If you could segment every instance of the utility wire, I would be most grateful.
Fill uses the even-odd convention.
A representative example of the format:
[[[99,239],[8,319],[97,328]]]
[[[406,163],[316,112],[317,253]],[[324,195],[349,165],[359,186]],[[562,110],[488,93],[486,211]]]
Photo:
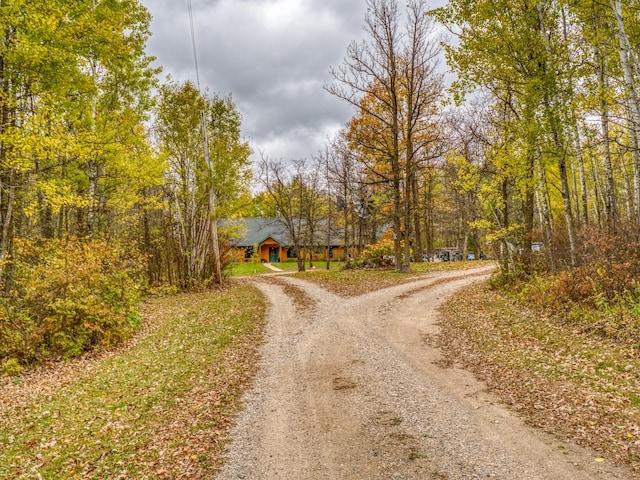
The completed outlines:
[[[195,68],[196,78],[198,90],[201,93],[200,79],[199,74],[199,69],[197,51],[193,15],[192,0],[187,0],[187,5],[189,17],[192,46]]]
[[[216,203],[215,194],[213,186],[213,166],[210,155],[205,115],[205,111],[203,108],[200,112],[201,128],[205,161],[209,170],[210,176],[207,188],[208,205],[210,217],[209,222],[210,235],[211,235],[214,260],[215,283],[220,284],[222,281],[221,273],[222,273],[217,227],[216,212]],[[201,94],[199,71],[197,53],[193,15],[192,0],[187,0],[187,5],[189,17],[192,46],[195,68],[198,92]]]

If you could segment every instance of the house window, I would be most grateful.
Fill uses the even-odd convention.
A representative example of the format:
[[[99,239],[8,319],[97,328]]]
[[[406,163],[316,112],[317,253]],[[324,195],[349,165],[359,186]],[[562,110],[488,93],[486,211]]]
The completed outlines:
[[[252,246],[246,246],[244,252],[244,257],[245,259],[249,259],[253,257],[254,251],[254,247]]]
[[[287,258],[296,258],[298,257],[296,249],[293,247],[288,247],[287,250]]]

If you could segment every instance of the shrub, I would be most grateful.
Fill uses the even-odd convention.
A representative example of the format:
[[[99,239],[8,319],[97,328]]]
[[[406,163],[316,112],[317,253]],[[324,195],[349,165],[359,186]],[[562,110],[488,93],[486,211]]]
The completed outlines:
[[[5,374],[11,376],[19,375],[23,371],[23,367],[20,364],[16,358],[11,358],[4,362],[0,367],[0,374]]]
[[[394,261],[394,243],[392,240],[384,239],[380,239],[378,242],[365,248],[362,254],[362,260],[365,266],[373,267],[388,266],[393,265]]]
[[[577,265],[571,267],[566,265],[566,256],[561,255],[562,245],[554,250],[556,269],[539,269],[526,276],[510,277],[508,272],[494,278],[493,285],[515,296],[521,301],[543,308],[557,318],[572,324],[576,333],[583,332],[618,342],[637,350],[640,331],[640,230],[637,225],[624,225],[613,231],[586,229],[579,232],[576,239]]]
[[[139,297],[139,273],[144,261],[117,243],[99,239],[91,240],[68,238],[64,240],[32,240],[20,239],[15,241],[15,255],[6,268],[10,268],[12,281],[4,286],[5,295],[0,299],[0,358],[16,358],[22,365],[45,359],[75,356],[96,347],[113,347],[131,336],[140,324],[140,317],[136,310]]]

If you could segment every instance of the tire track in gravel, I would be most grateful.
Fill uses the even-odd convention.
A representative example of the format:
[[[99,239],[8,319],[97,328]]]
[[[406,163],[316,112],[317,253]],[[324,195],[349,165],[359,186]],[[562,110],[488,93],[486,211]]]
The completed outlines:
[[[301,314],[286,294],[287,286],[257,282],[271,303],[267,335],[255,384],[245,397],[245,408],[232,431],[227,460],[217,478],[221,480],[238,479],[398,479],[453,480],[486,478],[560,480],[631,478],[628,472],[594,461],[598,455],[563,442],[564,450],[558,449],[559,440],[527,427],[486,391],[484,386],[464,370],[436,366],[441,354],[425,340],[438,333],[437,308],[453,291],[488,274],[488,270],[471,272],[439,272],[414,282],[345,299],[295,277],[281,277],[288,283],[305,291],[316,303]]]

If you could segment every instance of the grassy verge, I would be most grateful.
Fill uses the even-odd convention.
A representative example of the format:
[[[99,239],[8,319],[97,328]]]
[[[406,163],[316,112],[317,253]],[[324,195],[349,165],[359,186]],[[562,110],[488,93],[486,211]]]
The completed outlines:
[[[235,277],[257,275],[270,273],[274,273],[274,271],[266,267],[260,262],[234,262],[227,267],[227,272],[231,277]],[[289,261],[287,262],[275,262],[271,263],[272,266],[288,272],[297,272],[298,270],[297,262],[293,261]],[[331,270],[340,270],[343,264],[338,262],[330,262],[330,266]],[[322,261],[318,261],[313,263],[315,269],[325,269],[326,262]],[[305,262],[306,268],[308,268],[308,262]]]
[[[398,273],[391,269],[352,269],[339,271],[335,270],[328,271],[319,269],[305,272],[300,274],[302,278],[318,283],[326,289],[340,295],[347,296],[355,296],[401,283],[413,281],[422,274],[432,272],[441,271],[466,270],[494,264],[489,261],[462,261],[460,262],[429,262],[411,264],[411,273]]]
[[[269,269],[259,262],[234,262],[229,265],[226,269],[226,273],[231,277],[238,277],[255,275],[260,274],[273,273],[273,271]]]
[[[210,478],[219,466],[226,430],[238,405],[240,393],[252,375],[262,331],[265,306],[263,298],[254,287],[237,283],[215,292],[181,295],[154,300],[144,305],[145,331],[127,349],[89,361],[78,360],[66,373],[47,376],[36,372],[0,386],[0,479],[45,478]]]
[[[515,299],[504,296],[484,285],[476,285],[462,291],[449,301],[443,311],[441,342],[450,363],[458,363],[472,370],[531,424],[603,452],[606,460],[626,464],[640,474],[640,380],[637,374],[640,364],[637,352],[601,336],[592,334],[560,317],[549,315],[539,309],[533,309]]]

